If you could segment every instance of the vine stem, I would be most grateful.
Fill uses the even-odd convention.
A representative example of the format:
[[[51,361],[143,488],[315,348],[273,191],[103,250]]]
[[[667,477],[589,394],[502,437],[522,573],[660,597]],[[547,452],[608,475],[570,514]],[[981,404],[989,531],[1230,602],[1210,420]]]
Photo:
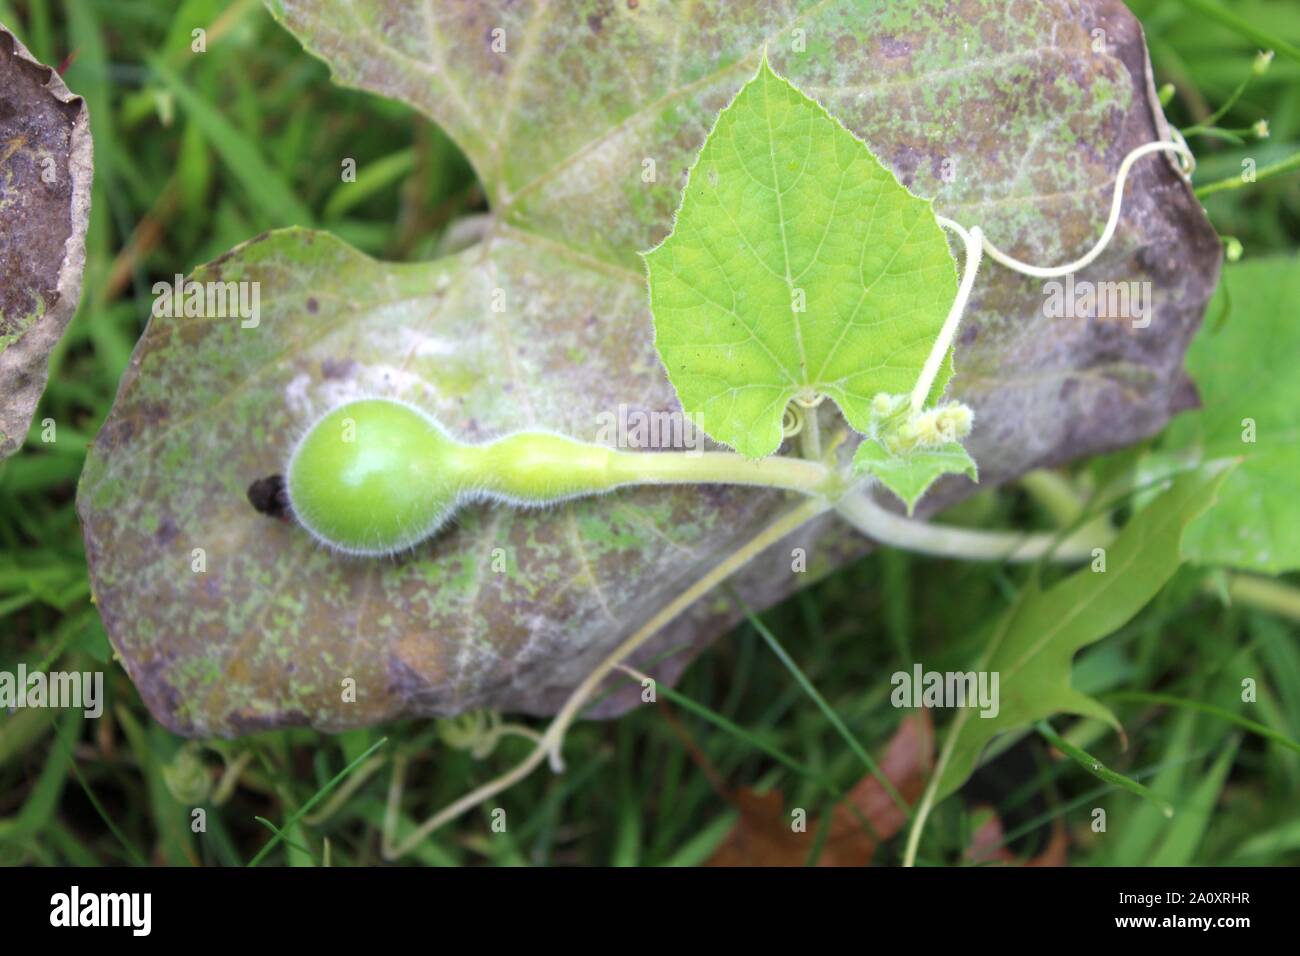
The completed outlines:
[[[949,729],[944,744],[921,799],[917,804],[913,820],[908,832],[902,863],[903,867],[909,868],[914,866],[924,826],[935,803],[939,782],[950,760],[956,744],[958,724]],[[956,720],[961,722],[968,711],[964,711],[957,716]]]
[[[1225,190],[1241,188],[1270,177],[1291,171],[1300,169],[1300,153],[1296,153],[1280,161],[1257,169],[1253,180],[1247,181],[1240,176],[1236,175],[1201,186],[1195,189],[1195,195],[1199,200]]]
[[[602,477],[610,486],[633,485],[721,483],[775,488],[810,494],[822,492],[832,477],[832,472],[820,462],[781,456],[752,460],[731,452],[691,452],[673,451],[646,453],[611,450]]]
[[[1109,535],[1099,533],[1098,527],[1086,528],[1067,536],[1051,533],[983,531],[933,524],[904,517],[877,505],[865,490],[857,489],[842,496],[834,507],[841,518],[878,543],[928,555],[973,560],[1021,562],[1033,562],[1048,557],[1064,562],[1090,561],[1093,549],[1109,544]]]
[[[950,763],[961,732],[973,711],[969,708],[961,708],[953,719],[922,796],[916,805],[906,841],[902,865],[909,868],[914,866],[922,834],[929,816],[936,803],[941,782]],[[986,670],[997,649],[1008,633],[1013,614],[1008,612],[995,626],[996,630],[975,666],[976,671]]]
[[[765,528],[676,597],[612,652],[573,690],[527,757],[512,769],[456,800],[424,822],[396,847],[385,838],[384,855],[391,860],[406,854],[437,829],[493,796],[507,789],[526,777],[546,759],[557,773],[563,770],[561,748],[568,728],[603,681],[622,661],[703,596],[769,547],[830,508],[830,502],[821,497],[810,497]],[[396,823],[395,795],[400,793],[400,786],[395,783],[390,788],[390,803],[386,823]]]
[[[1056,471],[1045,469],[1037,469],[1019,476],[1018,483],[1047,513],[1058,527],[1070,527],[1084,517],[1086,502],[1071,481]]]
[[[1247,574],[1232,574],[1228,576],[1226,590],[1230,598],[1245,605],[1270,612],[1300,622],[1300,590],[1276,580]],[[1207,590],[1213,594],[1216,590],[1212,584],[1207,584]]]
[[[1210,134],[1214,132],[1218,122],[1225,117],[1240,99],[1253,80],[1265,71],[1258,67],[1261,58],[1266,56],[1262,53],[1257,57],[1255,66],[1237,86],[1225,102],[1206,119],[1192,126],[1181,130],[1182,136],[1187,137],[1202,134]],[[1271,51],[1264,60],[1264,70],[1272,56]]]

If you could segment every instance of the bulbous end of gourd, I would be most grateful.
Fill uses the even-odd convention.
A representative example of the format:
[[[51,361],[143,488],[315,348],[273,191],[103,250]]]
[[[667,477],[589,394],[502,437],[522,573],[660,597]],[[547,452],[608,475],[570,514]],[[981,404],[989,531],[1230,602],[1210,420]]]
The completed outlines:
[[[293,515],[314,537],[333,548],[358,555],[381,555],[405,550],[436,531],[454,513],[463,487],[464,448],[431,417],[411,405],[388,399],[360,399],[334,408],[311,426],[294,449],[288,466],[286,484]]]

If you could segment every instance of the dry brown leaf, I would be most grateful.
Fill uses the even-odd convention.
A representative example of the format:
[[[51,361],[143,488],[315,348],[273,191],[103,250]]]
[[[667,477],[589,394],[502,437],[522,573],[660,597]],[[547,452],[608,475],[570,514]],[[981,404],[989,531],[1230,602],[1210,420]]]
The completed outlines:
[[[776,790],[761,794],[742,787],[730,797],[740,814],[740,819],[708,863],[712,866],[803,866],[807,863],[821,825],[821,820],[809,820],[803,833],[792,830],[792,815],[784,809],[784,796]],[[879,844],[893,837],[901,828],[907,818],[874,775],[867,775],[850,791],[845,800],[833,808],[826,840],[816,865],[827,867],[868,866]],[[932,724],[926,710],[905,716],[880,762],[881,772],[910,804],[921,795],[933,766],[934,741]]]
[[[89,120],[85,101],[71,93],[57,72],[35,60],[19,40],[0,23],[0,460],[16,452],[25,441],[34,413],[47,382],[50,355],[78,307],[85,256],[85,236],[88,224],[93,164]]]

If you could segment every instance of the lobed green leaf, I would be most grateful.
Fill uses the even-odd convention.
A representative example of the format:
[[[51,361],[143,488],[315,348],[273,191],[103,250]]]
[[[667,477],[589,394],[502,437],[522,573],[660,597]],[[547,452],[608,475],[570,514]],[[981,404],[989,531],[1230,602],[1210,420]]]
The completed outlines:
[[[854,471],[871,473],[904,502],[910,515],[913,511],[916,503],[936,480],[946,474],[965,474],[973,480],[978,480],[977,465],[959,441],[948,442],[937,448],[917,450],[908,455],[898,455],[891,452],[878,441],[870,438],[860,443],[853,460]]]
[[[1116,719],[1104,705],[1070,686],[1070,673],[1074,654],[1124,625],[1164,587],[1181,563],[1183,535],[1187,525],[1210,506],[1231,468],[1220,464],[1186,473],[1173,481],[1169,489],[1137,514],[1104,553],[1104,571],[1096,562],[1043,591],[1036,580],[1026,587],[1016,605],[994,626],[986,655],[978,668],[999,674],[999,708],[996,716],[986,718],[962,709],[948,732],[956,738],[944,744],[950,755],[940,777],[939,796],[951,794],[968,778],[986,744],[998,734],[1062,712],[1096,718],[1118,727]]]

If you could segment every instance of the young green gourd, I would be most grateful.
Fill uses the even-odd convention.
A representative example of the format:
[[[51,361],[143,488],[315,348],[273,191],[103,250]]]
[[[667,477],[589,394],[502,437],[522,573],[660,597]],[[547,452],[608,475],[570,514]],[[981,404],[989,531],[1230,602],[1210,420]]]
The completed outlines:
[[[753,461],[728,452],[627,452],[543,431],[520,431],[480,445],[459,441],[428,413],[405,402],[384,398],[352,400],[328,412],[308,429],[289,456],[286,485],[289,510],[310,534],[331,548],[357,555],[385,555],[408,549],[441,529],[462,504],[485,499],[523,507],[542,506],[633,485],[712,483],[764,486],[813,494],[825,491],[832,473],[819,462],[777,457]]]

